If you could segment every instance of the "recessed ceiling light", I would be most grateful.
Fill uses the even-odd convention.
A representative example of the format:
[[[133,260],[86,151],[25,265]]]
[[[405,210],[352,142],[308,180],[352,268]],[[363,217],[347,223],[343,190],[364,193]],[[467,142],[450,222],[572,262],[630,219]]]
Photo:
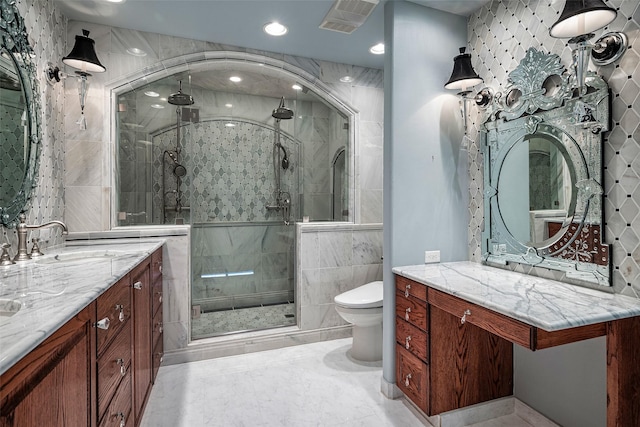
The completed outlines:
[[[126,49],[126,52],[133,56],[142,57],[146,56],[147,54],[144,50],[134,47]]]
[[[264,25],[263,30],[268,34],[274,36],[281,36],[287,33],[288,31],[287,27],[277,22],[271,22]]]
[[[342,82],[352,82],[353,80],[354,79],[350,76],[345,76],[338,79]]]
[[[226,106],[224,107],[228,108],[232,108],[234,106],[230,103],[228,103],[224,105]]]
[[[167,98],[165,97],[160,97],[159,100],[165,102],[167,101]]]
[[[225,123],[225,126],[228,127],[235,127],[236,125],[236,124],[229,122]]]
[[[151,97],[159,97],[159,93],[158,93],[154,91],[148,91],[144,92],[145,95]]]
[[[104,0],[111,3],[122,3],[126,1],[127,0]]]
[[[242,78],[237,76],[233,76],[229,78],[229,80],[235,83],[241,82],[242,80]]]
[[[152,104],[151,107],[157,109],[163,109],[165,108],[164,105],[160,104]]]
[[[294,84],[293,86],[292,84],[292,89],[299,91],[302,90],[302,86],[298,85],[299,84]]]
[[[369,49],[370,53],[378,55],[383,54],[384,54],[385,50],[384,49],[384,43],[379,43],[373,46]]]

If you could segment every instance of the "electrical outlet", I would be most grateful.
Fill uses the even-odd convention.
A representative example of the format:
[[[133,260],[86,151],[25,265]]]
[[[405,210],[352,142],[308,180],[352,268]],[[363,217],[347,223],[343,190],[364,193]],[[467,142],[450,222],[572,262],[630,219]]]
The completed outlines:
[[[440,261],[440,253],[439,249],[434,251],[425,251],[425,264],[435,263],[439,263]]]

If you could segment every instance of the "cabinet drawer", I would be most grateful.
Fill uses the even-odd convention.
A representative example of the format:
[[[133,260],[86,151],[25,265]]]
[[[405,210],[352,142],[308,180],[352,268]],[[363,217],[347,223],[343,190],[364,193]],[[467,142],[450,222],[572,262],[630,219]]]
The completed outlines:
[[[125,427],[133,427],[134,425],[133,414],[131,410],[131,403],[132,399],[131,388],[131,374],[128,372],[119,386],[116,394],[102,417],[99,427],[121,427],[121,421],[125,421]]]
[[[397,317],[396,318],[396,337],[397,343],[416,356],[428,364],[428,334],[424,331]]]
[[[397,385],[402,392],[409,398],[423,411],[429,415],[428,385],[429,383],[429,367],[419,359],[406,350],[400,345],[396,345],[396,354],[397,358],[396,363]]]
[[[400,292],[396,292],[396,315],[402,319],[425,331],[427,330],[427,306],[426,302],[411,297],[406,298]]]
[[[131,342],[130,323],[127,322],[124,329],[117,335],[112,343],[106,347],[104,354],[98,360],[98,413],[102,416],[111,399],[122,379],[129,372],[131,360]]]
[[[155,379],[157,375],[159,367],[160,367],[163,360],[163,342],[161,338],[156,344],[154,348],[153,354],[152,367],[152,380],[155,384]]]
[[[401,276],[396,276],[396,287],[397,291],[403,294],[406,298],[413,297],[419,299],[423,301],[427,301],[427,287],[423,284],[416,282]]]
[[[152,254],[151,261],[152,303],[152,313],[156,313],[162,305],[163,295],[163,278],[162,271],[163,267],[162,262],[162,249],[159,249]]]
[[[430,304],[443,310],[459,318],[462,323],[468,322],[507,340],[530,349],[534,349],[532,339],[533,327],[521,322],[472,303],[434,289],[430,288],[428,297]]]
[[[131,302],[129,282],[129,276],[126,276],[113,286],[97,299],[97,320],[109,319],[109,325],[108,330],[97,328],[97,340],[98,356],[104,351],[106,345],[117,335],[127,322],[131,315]]]
[[[152,329],[153,327],[152,336],[152,346],[156,345],[158,341],[162,341],[163,331],[164,330],[163,323],[163,312],[160,308],[159,311],[154,314],[153,322]]]

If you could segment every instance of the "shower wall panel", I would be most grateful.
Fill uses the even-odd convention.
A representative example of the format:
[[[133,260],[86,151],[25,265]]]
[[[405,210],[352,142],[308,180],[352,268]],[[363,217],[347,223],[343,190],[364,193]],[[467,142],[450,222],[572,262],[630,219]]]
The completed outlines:
[[[207,311],[257,306],[293,301],[294,259],[295,227],[282,224],[261,223],[257,224],[236,224],[232,226],[219,224],[195,224],[192,230],[192,297],[193,305],[200,305],[202,311]]]

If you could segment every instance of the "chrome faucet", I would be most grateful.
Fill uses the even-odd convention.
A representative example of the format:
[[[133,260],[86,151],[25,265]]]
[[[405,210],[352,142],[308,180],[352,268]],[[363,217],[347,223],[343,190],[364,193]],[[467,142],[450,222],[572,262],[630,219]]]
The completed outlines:
[[[58,226],[62,228],[62,235],[68,235],[68,228],[62,221],[55,220],[39,225],[26,225],[26,216],[23,212],[19,217],[19,224],[17,225],[18,243],[18,251],[13,260],[16,261],[25,261],[31,259],[31,255],[27,252],[27,236],[28,230],[34,230],[47,228],[55,226]],[[38,248],[36,252],[39,256],[41,253]],[[37,241],[33,243],[37,245]]]

